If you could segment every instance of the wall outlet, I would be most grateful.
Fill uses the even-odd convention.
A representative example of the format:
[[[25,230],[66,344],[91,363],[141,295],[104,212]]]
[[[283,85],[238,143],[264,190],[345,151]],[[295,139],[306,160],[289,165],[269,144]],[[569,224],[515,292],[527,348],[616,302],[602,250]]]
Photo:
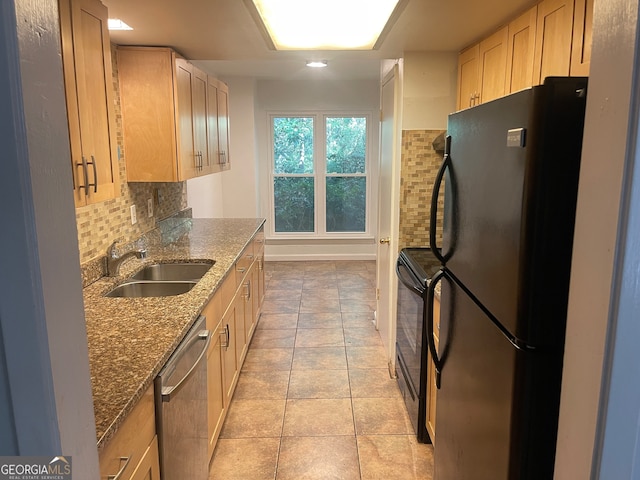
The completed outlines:
[[[153,211],[153,199],[151,198],[150,197],[147,201],[148,212],[148,216],[149,218],[153,217],[154,212]]]
[[[133,225],[137,223],[136,207],[135,205],[131,205],[130,209],[131,219],[131,224]]]

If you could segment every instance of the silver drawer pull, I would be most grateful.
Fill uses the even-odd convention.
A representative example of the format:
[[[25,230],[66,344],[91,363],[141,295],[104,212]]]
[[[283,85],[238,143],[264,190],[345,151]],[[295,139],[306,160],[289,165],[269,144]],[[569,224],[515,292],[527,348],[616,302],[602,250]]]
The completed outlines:
[[[121,466],[119,470],[116,474],[117,475],[109,475],[107,476],[107,480],[119,480],[121,476],[126,469],[131,459],[130,455],[129,457],[119,457],[119,459]]]

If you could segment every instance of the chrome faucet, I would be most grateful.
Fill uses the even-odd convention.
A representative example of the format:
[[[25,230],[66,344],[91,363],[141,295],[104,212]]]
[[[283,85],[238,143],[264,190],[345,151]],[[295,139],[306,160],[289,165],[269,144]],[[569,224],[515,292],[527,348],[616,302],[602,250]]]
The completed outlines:
[[[127,259],[134,256],[140,259],[146,259],[147,251],[144,247],[136,250],[131,250],[121,255],[118,255],[116,244],[119,242],[116,239],[109,247],[107,251],[107,276],[113,277],[118,275],[121,264]]]

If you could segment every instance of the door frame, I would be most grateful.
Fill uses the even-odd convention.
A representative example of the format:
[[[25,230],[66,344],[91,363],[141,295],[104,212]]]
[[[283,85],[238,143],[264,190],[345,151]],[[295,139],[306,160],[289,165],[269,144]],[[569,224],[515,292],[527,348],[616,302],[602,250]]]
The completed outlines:
[[[395,378],[395,361],[397,281],[395,270],[396,255],[398,250],[398,236],[399,228],[401,131],[400,124],[402,100],[402,72],[399,62],[396,62],[391,70],[383,77],[380,90],[380,146],[378,176],[379,181],[378,196],[378,212],[376,266],[376,314],[375,323],[381,337],[387,355],[389,374]],[[388,174],[384,169],[383,139],[385,135],[385,128],[392,128],[390,150],[391,158]],[[392,112],[384,111],[385,101],[385,87],[392,83]],[[383,121],[388,115],[392,121],[388,124]],[[382,241],[388,238],[388,244]]]

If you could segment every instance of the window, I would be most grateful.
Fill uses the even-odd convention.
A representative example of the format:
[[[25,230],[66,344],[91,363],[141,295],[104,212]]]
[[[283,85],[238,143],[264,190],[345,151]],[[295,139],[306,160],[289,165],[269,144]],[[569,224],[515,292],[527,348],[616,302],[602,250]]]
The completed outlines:
[[[275,233],[280,235],[357,236],[367,233],[368,193],[369,189],[367,148],[368,130],[368,116],[314,114],[294,116],[271,115],[272,151],[272,210]]]

